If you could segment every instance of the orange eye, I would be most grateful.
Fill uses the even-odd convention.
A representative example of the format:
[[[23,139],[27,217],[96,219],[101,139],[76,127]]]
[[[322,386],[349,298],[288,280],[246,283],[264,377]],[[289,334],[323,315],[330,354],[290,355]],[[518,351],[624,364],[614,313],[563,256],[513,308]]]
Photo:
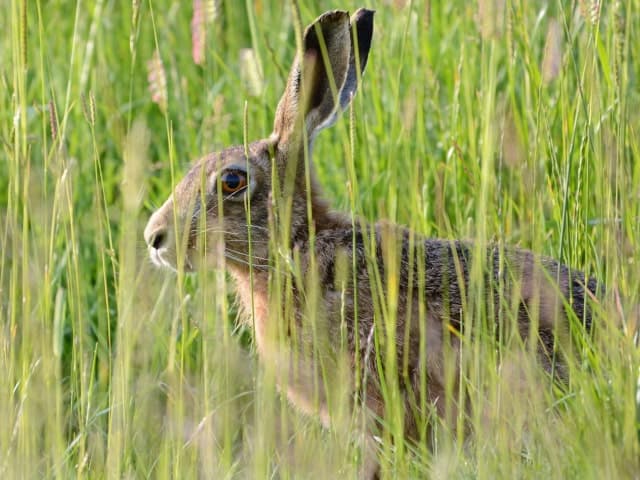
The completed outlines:
[[[246,175],[244,172],[236,170],[230,170],[223,173],[220,179],[221,183],[222,191],[227,194],[232,194],[240,191],[247,186],[247,182]]]

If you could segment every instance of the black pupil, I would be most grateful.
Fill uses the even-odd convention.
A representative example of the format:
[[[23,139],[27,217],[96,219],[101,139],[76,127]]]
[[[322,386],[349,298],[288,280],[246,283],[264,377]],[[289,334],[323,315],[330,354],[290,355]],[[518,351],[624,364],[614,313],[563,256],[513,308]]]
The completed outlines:
[[[237,189],[241,184],[242,180],[239,174],[231,172],[228,172],[224,177],[224,181],[228,189],[233,190]]]

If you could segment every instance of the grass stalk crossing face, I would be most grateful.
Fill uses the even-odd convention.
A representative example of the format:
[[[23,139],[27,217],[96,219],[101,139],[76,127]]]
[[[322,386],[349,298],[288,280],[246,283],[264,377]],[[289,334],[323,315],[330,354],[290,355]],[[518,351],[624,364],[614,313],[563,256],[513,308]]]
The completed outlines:
[[[270,134],[291,60],[300,57],[304,27],[327,8],[356,11],[360,3],[198,1],[177,7],[163,0],[114,5],[98,0],[82,6],[13,1],[0,19],[0,212],[0,406],[6,428],[0,429],[0,477],[247,477],[352,476],[374,451],[384,478],[555,477],[631,478],[639,471],[637,384],[640,361],[634,341],[633,305],[638,304],[638,148],[640,66],[633,54],[640,32],[637,1],[541,5],[509,2],[383,2],[375,6],[376,29],[363,83],[356,54],[357,96],[339,95],[341,80],[328,81],[330,103],[341,103],[345,115],[312,121],[320,127],[336,123],[314,139],[312,158],[303,133],[300,169],[274,171],[277,148],[261,150],[251,140]],[[568,382],[559,386],[540,366],[536,342],[523,342],[517,324],[520,294],[501,295],[487,303],[486,288],[519,293],[524,287],[517,269],[507,276],[510,247],[521,247],[578,268],[607,285],[607,296],[591,303],[596,324],[593,336],[579,336],[581,315],[576,315],[551,354],[565,357]],[[427,270],[425,238],[463,239],[472,263],[464,290],[467,328],[430,329]],[[303,217],[309,243],[321,250],[330,240],[312,221],[318,185],[329,212],[344,212],[350,234],[332,264],[336,330],[328,331],[320,287],[327,256],[304,257],[291,240],[292,222]],[[165,273],[150,260],[143,234],[146,220],[174,194],[200,154],[240,144],[226,155],[209,156],[214,174],[202,162],[191,176],[189,201],[168,214],[170,247],[155,260],[178,270]],[[268,340],[296,337],[296,362],[260,357],[254,326],[241,321],[262,309],[270,313]],[[426,368],[410,369],[411,339],[420,339],[417,364],[441,363],[444,404],[440,413],[428,396],[432,376]],[[326,402],[331,429],[292,407],[283,384],[305,387],[313,416]],[[383,415],[368,415],[343,406],[377,399],[370,391],[379,391]],[[248,268],[250,280],[243,299],[227,275],[235,268]],[[482,245],[499,246],[498,281],[493,280]],[[408,227],[407,237],[383,224],[376,235],[370,226],[380,219]],[[320,46],[306,68],[321,67],[332,49]],[[465,278],[464,255],[453,257],[450,277]],[[267,275],[269,304],[259,302],[261,275]],[[300,206],[287,200],[298,186],[305,194]],[[445,349],[434,357],[433,339],[441,339]],[[316,376],[300,377],[312,359]],[[417,441],[404,440],[414,421]],[[353,284],[371,290],[366,302]],[[361,321],[372,311],[376,329]],[[497,313],[505,329],[490,328]],[[350,337],[350,314],[360,335]],[[530,312],[535,319],[543,306],[534,302]],[[407,316],[408,297],[419,305]],[[255,173],[249,157],[265,164]],[[290,321],[298,311],[307,322]],[[224,188],[239,190],[226,200]],[[340,386],[353,385],[358,397]],[[214,211],[220,223],[206,221]],[[376,438],[362,437],[369,427]],[[304,294],[304,309],[295,303]]]

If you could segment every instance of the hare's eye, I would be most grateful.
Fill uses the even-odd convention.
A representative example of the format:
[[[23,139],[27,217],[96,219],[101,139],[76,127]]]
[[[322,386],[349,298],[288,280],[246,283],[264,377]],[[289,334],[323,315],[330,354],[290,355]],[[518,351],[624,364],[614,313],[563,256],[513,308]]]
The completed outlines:
[[[222,191],[227,194],[232,194],[240,191],[246,187],[247,183],[246,174],[243,172],[235,170],[231,170],[223,173],[220,179]]]

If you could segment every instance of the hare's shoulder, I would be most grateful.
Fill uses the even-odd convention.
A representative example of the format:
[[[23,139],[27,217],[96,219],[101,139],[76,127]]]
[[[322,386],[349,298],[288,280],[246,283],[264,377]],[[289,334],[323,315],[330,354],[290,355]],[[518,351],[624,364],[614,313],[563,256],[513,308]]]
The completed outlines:
[[[446,278],[467,277],[473,246],[470,242],[426,237],[409,229],[384,222],[374,224],[344,225],[340,228],[320,230],[314,239],[312,248],[306,247],[306,265],[315,264],[325,286],[329,286],[341,277],[355,275],[362,278],[370,275],[375,267],[383,279],[385,270],[393,267],[403,277],[409,277],[417,280],[416,275],[422,275],[429,281],[440,281]],[[397,262],[393,266],[389,262]],[[313,256],[313,261],[308,260]]]
[[[454,240],[428,237],[402,226],[395,225],[385,221],[381,221],[374,224],[356,225],[346,224],[338,228],[327,229],[319,231],[314,241],[313,254],[318,258],[332,257],[345,254],[350,258],[376,258],[382,265],[387,261],[390,253],[399,254],[392,256],[399,257],[404,263],[409,257],[423,259],[427,266],[437,266],[450,262],[461,262],[465,264],[469,263],[473,248],[473,242],[461,240]]]

